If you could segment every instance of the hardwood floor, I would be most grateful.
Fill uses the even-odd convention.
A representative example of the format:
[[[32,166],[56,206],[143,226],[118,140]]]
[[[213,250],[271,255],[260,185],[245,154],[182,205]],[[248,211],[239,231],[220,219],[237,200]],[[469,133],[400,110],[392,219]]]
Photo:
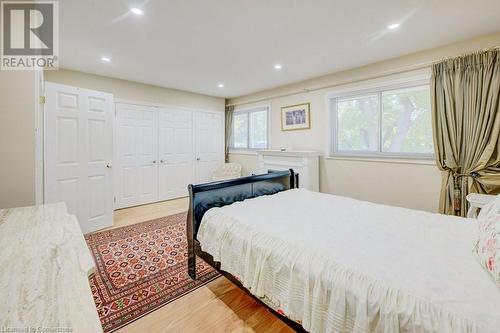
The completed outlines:
[[[116,331],[120,333],[201,332],[254,332],[258,333],[293,332],[293,330],[274,316],[270,311],[263,307],[224,277],[221,277],[213,281]],[[113,228],[124,226],[186,211],[188,206],[188,198],[183,198],[164,202],[118,210],[114,214],[115,219]]]
[[[123,209],[116,210],[114,213],[114,226],[108,229],[126,226],[132,224],[142,222],[161,217],[175,214],[188,211],[188,198],[183,198],[179,199],[166,201]]]

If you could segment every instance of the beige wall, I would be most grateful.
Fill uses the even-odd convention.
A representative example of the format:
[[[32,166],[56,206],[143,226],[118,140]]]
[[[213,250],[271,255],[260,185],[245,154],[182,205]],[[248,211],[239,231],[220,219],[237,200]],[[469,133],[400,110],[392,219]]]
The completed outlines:
[[[49,71],[45,72],[45,80],[51,82],[69,85],[112,93],[116,99],[120,99],[169,105],[180,106],[199,109],[220,111],[224,111],[225,99],[193,93],[150,85],[125,80],[117,79],[91,74],[70,70],[62,69],[57,71]]]
[[[270,147],[274,149],[288,147],[299,150],[317,150],[325,155],[328,150],[328,118],[326,97],[327,93],[335,90],[349,82],[370,79],[376,76],[392,74],[397,72],[423,67],[434,61],[472,51],[500,45],[500,32],[478,38],[361,67],[241,97],[230,99],[228,104],[243,104],[239,107],[255,105],[267,104],[271,106]],[[434,163],[417,163],[409,161],[336,159],[322,157],[320,163],[320,191],[376,202],[437,212],[440,184],[440,173]],[[280,128],[280,110],[283,106],[311,102],[311,130],[283,132]],[[258,169],[257,156],[232,154],[229,159],[242,164],[245,172],[249,173]],[[428,69],[420,69],[419,71],[428,71]],[[396,74],[401,77],[407,74]]]
[[[34,205],[35,201],[35,107],[36,103],[35,84],[35,73],[31,71],[0,71],[0,200],[0,208]]]
[[[34,71],[0,71],[0,208],[35,205],[35,110],[37,94],[35,92],[36,77]],[[48,71],[44,73],[46,81],[50,81],[70,85],[113,93],[115,98],[180,106],[199,109],[224,111],[225,99],[187,92],[116,79],[63,69],[58,71]]]
[[[440,173],[435,164],[414,164],[405,162],[401,163],[373,161],[347,160],[329,160],[321,159],[320,168],[321,191],[355,198],[368,201],[434,212],[438,211],[439,191],[441,180]]]

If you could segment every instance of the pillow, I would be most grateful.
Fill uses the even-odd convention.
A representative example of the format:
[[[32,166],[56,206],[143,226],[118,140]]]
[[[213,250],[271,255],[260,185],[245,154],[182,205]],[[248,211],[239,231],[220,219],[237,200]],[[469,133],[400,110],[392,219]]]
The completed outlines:
[[[478,219],[479,238],[474,249],[477,257],[481,264],[493,278],[499,288],[500,288],[500,195],[497,195],[495,199],[484,207]]]

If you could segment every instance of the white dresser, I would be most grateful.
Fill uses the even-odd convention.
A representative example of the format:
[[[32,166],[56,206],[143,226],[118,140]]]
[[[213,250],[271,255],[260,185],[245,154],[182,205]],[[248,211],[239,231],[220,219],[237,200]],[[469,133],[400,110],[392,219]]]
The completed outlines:
[[[102,329],[90,288],[88,278],[95,268],[93,259],[85,241],[76,217],[67,213],[65,203],[9,209],[0,209],[0,294],[2,298],[0,305],[0,331],[35,332],[69,332],[102,333]]]
[[[265,173],[269,170],[285,170],[292,169],[299,174],[299,187],[308,189],[314,191],[319,191],[319,152],[313,151],[295,151],[291,150],[287,151],[273,150],[262,150],[257,152],[259,156],[259,168],[261,173]]]

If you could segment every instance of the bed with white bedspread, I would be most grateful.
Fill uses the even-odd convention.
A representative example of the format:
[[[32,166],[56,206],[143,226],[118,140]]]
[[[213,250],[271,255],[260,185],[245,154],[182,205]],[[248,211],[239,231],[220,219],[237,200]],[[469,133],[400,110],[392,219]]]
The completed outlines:
[[[203,251],[209,253],[220,264],[220,268],[234,276],[251,292],[277,311],[298,322],[309,332],[440,332],[486,333],[500,332],[500,291],[486,272],[477,262],[472,250],[477,237],[476,220],[467,219],[377,204],[300,189],[293,189],[266,196],[261,196],[218,208],[211,208],[205,212],[197,236]]]

